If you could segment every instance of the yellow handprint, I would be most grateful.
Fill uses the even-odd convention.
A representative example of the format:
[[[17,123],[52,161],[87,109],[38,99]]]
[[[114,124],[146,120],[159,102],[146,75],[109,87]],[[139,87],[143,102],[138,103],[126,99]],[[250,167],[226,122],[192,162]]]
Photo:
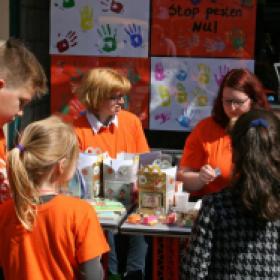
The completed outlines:
[[[193,92],[193,94],[196,98],[196,105],[199,106],[207,106],[208,100],[207,92],[200,88],[196,87],[193,91],[192,94]]]
[[[85,31],[93,29],[94,24],[93,23],[93,8],[89,6],[85,6],[81,8],[80,13],[80,25],[82,30]]]
[[[186,91],[185,86],[181,83],[177,83],[176,88],[177,88],[176,99],[176,100],[179,104],[186,103],[188,98],[188,93]]]
[[[209,66],[208,66],[205,64],[198,64],[198,68],[199,72],[198,82],[201,84],[208,84],[210,80],[210,70]]]
[[[169,92],[168,87],[161,85],[158,88],[159,96],[161,97],[162,101],[161,106],[166,107],[170,106],[171,104],[171,97]]]

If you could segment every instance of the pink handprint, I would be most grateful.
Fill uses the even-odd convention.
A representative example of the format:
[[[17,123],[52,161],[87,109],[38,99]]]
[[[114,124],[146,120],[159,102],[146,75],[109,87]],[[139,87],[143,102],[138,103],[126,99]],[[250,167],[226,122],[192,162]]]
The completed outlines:
[[[77,45],[77,36],[75,31],[71,31],[71,30],[66,34],[65,38],[57,42],[56,46],[58,51],[61,53],[66,51],[67,50],[71,47],[73,47]],[[58,36],[60,37],[60,33]]]
[[[163,66],[161,62],[157,62],[159,63],[156,63],[155,68],[155,78],[157,81],[161,81],[164,80],[165,76],[164,70]]]

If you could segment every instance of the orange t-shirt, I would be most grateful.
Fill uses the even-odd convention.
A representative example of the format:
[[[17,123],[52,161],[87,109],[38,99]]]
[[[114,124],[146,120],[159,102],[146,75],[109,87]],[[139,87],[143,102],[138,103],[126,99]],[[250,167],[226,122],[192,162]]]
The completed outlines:
[[[87,148],[91,147],[95,149],[97,148],[104,152],[108,152],[111,158],[115,158],[117,154],[121,152],[132,153],[144,153],[149,151],[149,149],[143,130],[140,120],[133,114],[127,111],[122,110],[117,114],[118,120],[118,124],[117,128],[114,124],[104,128],[101,128],[97,134],[94,133],[85,115],[82,116],[74,122],[75,131],[78,137],[80,148],[81,151],[85,151]]]
[[[215,122],[212,117],[208,117],[200,122],[193,130],[186,140],[183,153],[180,164],[181,167],[188,167],[198,171],[203,165],[208,164],[215,168],[219,168],[222,174],[215,179],[215,180],[207,185],[201,190],[197,192],[192,192],[192,196],[200,196],[211,193],[220,191],[227,186],[230,180],[232,172],[232,156],[231,141],[229,136],[222,127]]]
[[[10,191],[8,182],[7,178],[6,165],[6,140],[3,131],[3,129],[0,129],[0,203],[10,198]]]
[[[93,207],[86,202],[79,199],[62,195],[58,195],[48,202],[38,206],[38,212],[35,224],[31,233],[23,228],[18,219],[15,212],[13,200],[9,200],[0,206],[1,219],[0,220],[0,230],[1,234],[0,243],[0,266],[3,270],[5,279],[9,280],[22,279],[22,280],[29,279],[43,280],[50,279],[63,280],[76,279],[78,264],[85,262],[103,254],[110,249],[107,243]]]

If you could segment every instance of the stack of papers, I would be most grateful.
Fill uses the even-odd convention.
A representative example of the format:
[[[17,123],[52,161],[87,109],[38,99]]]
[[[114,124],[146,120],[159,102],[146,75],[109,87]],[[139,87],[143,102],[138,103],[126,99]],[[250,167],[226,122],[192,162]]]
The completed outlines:
[[[117,220],[122,216],[126,214],[126,209],[122,203],[117,201],[106,199],[100,198],[96,198],[94,199],[86,200],[94,207],[99,219],[112,220]]]

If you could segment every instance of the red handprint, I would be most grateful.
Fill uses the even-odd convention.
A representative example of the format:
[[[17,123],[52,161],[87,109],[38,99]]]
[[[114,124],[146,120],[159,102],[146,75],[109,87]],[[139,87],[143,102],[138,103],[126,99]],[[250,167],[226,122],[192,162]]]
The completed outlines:
[[[75,31],[70,31],[66,34],[65,38],[59,41],[58,41],[56,46],[58,50],[60,53],[64,52],[70,48],[71,47],[73,47],[77,45],[77,36]],[[60,37],[60,34],[59,35]]]

